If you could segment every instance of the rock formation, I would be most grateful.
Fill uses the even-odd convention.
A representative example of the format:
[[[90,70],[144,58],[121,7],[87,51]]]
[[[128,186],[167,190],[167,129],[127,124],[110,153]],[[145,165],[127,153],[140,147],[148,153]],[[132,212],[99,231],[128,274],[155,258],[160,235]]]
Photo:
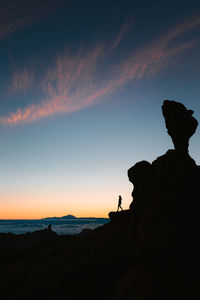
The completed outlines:
[[[168,132],[171,137],[174,144],[175,150],[168,150],[166,154],[158,158],[151,164],[146,161],[137,162],[133,167],[128,170],[129,181],[133,183],[134,188],[132,193],[133,201],[130,206],[130,210],[135,210],[135,213],[140,214],[137,211],[147,210],[148,203],[154,202],[158,195],[153,193],[160,191],[162,199],[167,195],[170,200],[177,194],[182,195],[184,198],[183,192],[190,181],[191,172],[198,169],[193,159],[188,154],[189,139],[195,132],[199,122],[193,117],[192,118],[193,110],[187,110],[183,104],[173,101],[165,100],[162,106],[162,110]],[[173,192],[172,195],[168,195],[168,191]],[[182,186],[184,181],[185,186]],[[166,191],[164,192],[165,187],[166,187]]]
[[[200,168],[188,154],[189,139],[195,132],[199,122],[192,116],[193,110],[187,110],[183,104],[173,101],[165,100],[162,107],[162,110],[168,132],[171,137],[174,144],[175,150],[169,150],[163,155],[159,157],[151,164],[145,161],[141,161],[128,170],[128,174],[129,180],[134,184],[133,197],[133,201],[130,206],[132,213],[132,218],[136,220],[134,224],[135,228],[135,242],[145,262],[142,263],[145,270],[148,270],[145,276],[153,279],[148,280],[150,286],[145,288],[147,293],[144,293],[144,285],[140,292],[143,296],[135,299],[193,299],[200,299],[200,294],[197,288],[200,281],[200,277],[198,273],[200,266],[200,249],[197,237],[199,234],[200,228],[199,207],[200,209],[199,196]],[[165,270],[164,273],[161,268]]]
[[[168,133],[171,137],[174,144],[175,150],[182,153],[188,153],[189,140],[191,136],[195,133],[198,123],[196,119],[192,116],[193,112],[192,110],[187,110],[185,106],[182,104],[174,101],[166,100],[165,100],[162,107],[163,117],[164,115],[166,127],[168,131]]]
[[[143,210],[143,209],[148,203],[148,198],[150,190],[149,189],[151,184],[152,176],[152,170],[151,165],[149,162],[145,161],[141,161],[141,162],[136,163],[133,167],[128,170],[128,175],[130,182],[132,182],[134,186],[134,189],[132,193],[132,196],[134,200],[130,205],[130,209]]]

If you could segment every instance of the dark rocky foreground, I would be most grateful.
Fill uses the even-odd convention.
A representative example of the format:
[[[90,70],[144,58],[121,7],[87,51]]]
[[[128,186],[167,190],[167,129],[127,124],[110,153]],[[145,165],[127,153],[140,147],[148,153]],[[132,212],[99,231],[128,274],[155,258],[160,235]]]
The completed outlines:
[[[198,123],[192,116],[192,111],[186,109],[183,105],[173,101],[165,101],[162,108],[168,132],[174,142],[175,150],[168,150],[163,156],[159,157],[151,164],[145,161],[140,162],[128,170],[129,180],[134,184],[133,199],[129,210],[116,213],[110,212],[110,223],[81,235],[71,236],[59,236],[48,230],[18,236],[10,234],[0,234],[0,292],[2,299],[65,299],[76,300],[80,299],[139,300],[156,300],[182,299],[195,300],[200,299],[200,250],[199,241],[200,219],[199,215],[200,173],[200,168],[188,154],[189,139],[195,131]]]

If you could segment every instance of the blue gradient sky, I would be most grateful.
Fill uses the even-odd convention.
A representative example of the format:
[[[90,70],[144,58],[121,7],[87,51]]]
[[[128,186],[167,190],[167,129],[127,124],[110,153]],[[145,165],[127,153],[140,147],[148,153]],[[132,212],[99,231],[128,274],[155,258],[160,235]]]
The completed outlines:
[[[0,5],[0,146],[1,171],[0,176],[0,218],[37,218],[49,216],[61,216],[69,213],[78,216],[107,216],[108,212],[116,209],[118,194],[122,195],[124,208],[128,208],[131,201],[132,186],[127,179],[127,169],[140,160],[152,161],[172,147],[172,143],[165,129],[161,108],[163,99],[171,99],[181,102],[195,111],[194,115],[199,122],[200,103],[199,99],[200,51],[199,39],[200,29],[200,5],[197,0],[189,4],[183,1],[141,1],[139,5],[128,1],[103,1],[96,3],[89,1],[54,1],[46,0],[41,3],[36,1],[3,1]],[[190,155],[200,164],[199,153],[200,146],[199,129],[191,139],[190,146]]]

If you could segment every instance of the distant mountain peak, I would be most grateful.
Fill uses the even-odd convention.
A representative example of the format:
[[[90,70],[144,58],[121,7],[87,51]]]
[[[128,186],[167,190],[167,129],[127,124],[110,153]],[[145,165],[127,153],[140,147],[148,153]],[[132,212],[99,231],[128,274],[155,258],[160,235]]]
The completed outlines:
[[[76,217],[70,214],[60,217],[52,217],[42,218],[45,219],[70,219],[68,220],[72,219],[76,219]]]
[[[67,215],[60,218],[69,219],[76,219],[76,217],[70,214]]]

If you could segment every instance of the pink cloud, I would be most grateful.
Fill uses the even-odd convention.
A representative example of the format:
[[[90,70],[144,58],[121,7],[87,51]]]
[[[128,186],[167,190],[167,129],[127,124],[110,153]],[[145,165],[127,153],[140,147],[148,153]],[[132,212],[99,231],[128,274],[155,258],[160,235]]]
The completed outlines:
[[[55,5],[59,5],[59,2],[61,2],[64,0],[45,0],[41,1],[37,0],[33,1],[21,0],[10,0],[8,4],[0,4],[0,40],[26,27],[33,22],[47,15],[52,9]]]
[[[30,22],[32,18],[30,15],[26,14],[20,10],[18,8],[16,1],[12,1],[9,5],[1,7],[0,18],[0,37],[1,39],[19,30],[24,27]]]
[[[13,92],[19,94],[26,94],[27,91],[32,87],[34,80],[34,73],[25,68],[22,70],[18,71],[14,71],[12,74],[11,82],[9,86],[9,89]]]
[[[139,81],[146,78],[147,79],[152,77],[169,67],[176,64],[179,59],[187,49],[195,46],[196,41],[183,42],[178,44],[174,44],[174,40],[180,35],[190,30],[195,26],[199,25],[199,18],[198,20],[185,23],[172,30],[164,35],[159,39],[137,52],[132,53],[122,61],[118,62],[113,66],[111,71],[107,70],[106,77],[101,77],[99,71],[99,66],[102,65],[107,57],[107,48],[102,45],[90,51],[80,50],[77,55],[71,55],[69,52],[62,55],[57,58],[53,67],[46,70],[44,78],[40,86],[41,92],[44,96],[43,100],[36,104],[31,104],[24,108],[5,116],[0,116],[0,123],[6,125],[15,125],[21,123],[33,122],[46,117],[57,114],[68,114],[79,110],[94,104],[105,96],[117,91],[118,88],[130,81]]]
[[[111,49],[112,50],[114,50],[119,44],[123,39],[126,34],[132,25],[133,23],[133,18],[130,18],[122,27],[118,35],[115,40]]]
[[[139,80],[147,78],[150,78],[160,72],[173,65],[177,63],[177,59],[188,49],[193,47],[196,43],[196,41],[191,41],[186,43],[185,43],[171,47],[161,46],[161,44],[157,43],[145,49],[139,51],[128,58],[118,66],[116,71],[120,73],[118,80],[119,84],[123,84],[129,80]]]

